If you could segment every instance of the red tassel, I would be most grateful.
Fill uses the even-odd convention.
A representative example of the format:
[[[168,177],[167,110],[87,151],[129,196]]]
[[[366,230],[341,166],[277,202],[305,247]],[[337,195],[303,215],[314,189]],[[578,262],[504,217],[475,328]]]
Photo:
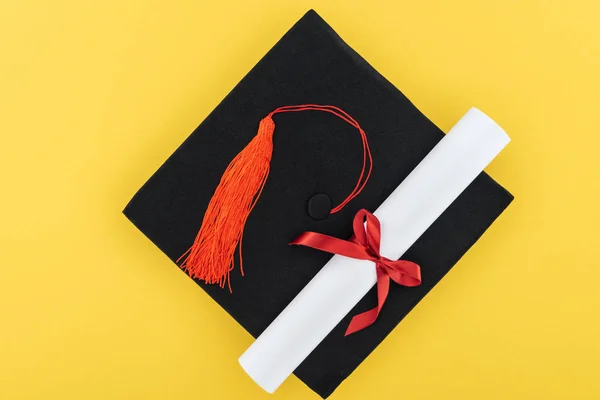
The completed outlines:
[[[231,292],[229,277],[234,265],[234,252],[239,245],[240,255],[240,269],[243,276],[241,244],[245,223],[260,196],[268,177],[273,147],[273,134],[276,127],[272,118],[276,113],[314,110],[332,113],[357,128],[360,132],[363,144],[363,168],[356,186],[350,195],[331,211],[332,214],[340,210],[346,204],[360,193],[369,177],[372,169],[372,161],[366,135],[355,120],[342,110],[333,106],[301,105],[299,106],[284,106],[273,111],[260,122],[257,134],[243,150],[234,158],[226,169],[209,203],[200,229],[193,244],[187,252],[182,255],[178,261],[185,258],[180,266],[193,278],[202,280],[210,284],[219,284],[221,288],[227,283]],[[367,160],[369,166],[367,171]]]

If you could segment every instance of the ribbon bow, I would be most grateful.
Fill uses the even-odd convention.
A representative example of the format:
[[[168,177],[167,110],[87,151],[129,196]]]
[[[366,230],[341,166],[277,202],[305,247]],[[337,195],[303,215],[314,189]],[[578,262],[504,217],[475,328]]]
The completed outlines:
[[[353,317],[346,331],[345,336],[361,330],[373,324],[377,318],[389,293],[390,279],[400,285],[411,287],[420,285],[421,281],[420,266],[413,262],[404,260],[393,261],[380,255],[380,223],[376,216],[362,208],[355,216],[353,222],[354,236],[348,241],[313,232],[304,232],[290,244],[304,246],[339,255],[356,259],[373,261],[376,265],[377,281],[378,305],[372,309],[357,315]]]

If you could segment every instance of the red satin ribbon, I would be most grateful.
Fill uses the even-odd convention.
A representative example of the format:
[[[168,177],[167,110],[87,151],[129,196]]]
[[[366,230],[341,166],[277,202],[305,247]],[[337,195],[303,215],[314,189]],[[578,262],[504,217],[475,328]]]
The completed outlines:
[[[420,266],[413,262],[404,260],[393,261],[380,255],[380,223],[376,216],[363,208],[355,216],[353,222],[354,236],[348,241],[313,232],[304,232],[290,244],[310,247],[323,251],[356,259],[373,261],[376,265],[377,281],[378,305],[372,309],[357,315],[353,317],[346,331],[345,336],[361,330],[373,324],[377,318],[389,293],[390,279],[400,285],[411,287],[420,285],[421,281]]]

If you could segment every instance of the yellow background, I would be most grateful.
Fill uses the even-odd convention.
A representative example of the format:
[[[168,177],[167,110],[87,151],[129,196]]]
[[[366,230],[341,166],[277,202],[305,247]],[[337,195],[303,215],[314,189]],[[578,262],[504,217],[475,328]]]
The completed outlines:
[[[293,376],[272,397],[261,390],[240,369],[236,360],[253,339],[120,214],[130,197],[278,39],[308,8],[315,8],[343,38],[415,102],[424,113],[446,131],[473,104],[493,116],[514,139],[487,171],[515,194],[516,200],[457,266],[330,398],[337,399],[600,399],[600,35],[600,3],[596,1],[479,1],[294,1],[72,0],[1,0],[0,15],[0,399],[319,399]]]

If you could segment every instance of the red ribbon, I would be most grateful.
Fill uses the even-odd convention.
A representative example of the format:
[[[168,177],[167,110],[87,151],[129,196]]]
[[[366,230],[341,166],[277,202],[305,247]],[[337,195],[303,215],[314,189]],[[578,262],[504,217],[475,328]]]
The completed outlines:
[[[420,266],[413,262],[404,260],[393,261],[380,255],[380,223],[376,216],[363,208],[355,216],[353,222],[354,236],[348,241],[313,232],[304,232],[290,244],[304,246],[339,255],[356,259],[373,261],[376,265],[377,281],[378,305],[372,309],[357,315],[353,317],[346,331],[345,336],[361,330],[373,324],[377,318],[389,293],[390,279],[400,285],[411,287],[420,285],[421,281]]]

